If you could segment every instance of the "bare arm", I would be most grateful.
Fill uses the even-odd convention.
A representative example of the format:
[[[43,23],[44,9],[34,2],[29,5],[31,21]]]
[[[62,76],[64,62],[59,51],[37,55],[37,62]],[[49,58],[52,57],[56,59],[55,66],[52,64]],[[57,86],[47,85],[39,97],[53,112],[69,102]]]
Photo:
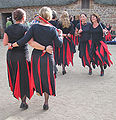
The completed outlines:
[[[30,46],[36,49],[43,50],[45,49],[45,46],[42,45],[33,40],[33,38],[31,38],[31,39],[28,43]]]
[[[45,50],[45,46],[42,45],[33,40],[33,37],[28,43],[30,46],[36,49],[43,50]],[[46,52],[48,52],[50,54],[54,53],[53,52],[53,47],[49,45],[49,46],[46,47]]]
[[[4,34],[3,43],[4,46],[8,45],[8,40],[9,42],[8,37],[8,36],[5,32]]]

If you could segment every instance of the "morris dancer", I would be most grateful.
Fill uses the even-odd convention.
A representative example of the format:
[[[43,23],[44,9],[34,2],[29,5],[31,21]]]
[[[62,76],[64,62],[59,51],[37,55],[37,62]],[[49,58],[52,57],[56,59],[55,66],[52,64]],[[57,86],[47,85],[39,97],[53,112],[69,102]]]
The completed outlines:
[[[80,14],[80,23],[77,24],[76,31],[75,32],[79,34],[79,48],[78,46],[79,54],[80,59],[81,57],[82,62],[82,66],[85,67],[87,65],[89,68],[89,75],[93,74],[92,73],[92,69],[90,63],[91,65],[90,53],[91,43],[92,43],[90,30],[91,28],[91,23],[87,22],[87,15],[85,13],[81,13],[83,14]]]
[[[106,67],[106,63],[110,68],[111,64],[113,64],[110,58],[111,53],[109,52],[107,46],[104,41],[103,34],[104,34],[108,31],[104,28],[106,27],[101,23],[100,24],[100,19],[98,15],[94,14],[92,14],[90,18],[92,24],[91,28],[92,40],[91,55],[92,62],[94,62],[97,66],[100,65],[101,71],[101,72],[100,76],[104,76],[104,70],[103,66],[105,65]]]
[[[63,32],[63,38],[64,36],[63,41],[63,45],[62,47],[58,49],[58,55],[57,60],[56,60],[58,65],[62,65],[62,73],[63,75],[66,74],[66,69],[65,71],[66,64],[68,67],[71,62],[73,66],[73,54],[76,52],[73,40],[73,37],[72,37],[74,34],[74,29],[73,25],[70,21],[68,12],[64,11],[61,16],[59,22],[58,28],[62,30]]]

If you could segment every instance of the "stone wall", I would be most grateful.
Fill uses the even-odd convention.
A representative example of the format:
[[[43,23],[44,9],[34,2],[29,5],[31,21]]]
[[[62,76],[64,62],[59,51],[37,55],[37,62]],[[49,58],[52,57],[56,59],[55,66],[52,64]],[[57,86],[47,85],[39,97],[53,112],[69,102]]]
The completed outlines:
[[[113,27],[114,30],[116,30],[116,6],[105,5],[95,4],[94,5],[93,0],[90,0],[90,9],[81,9],[81,0],[78,0],[78,1],[70,5],[62,6],[58,7],[60,6],[50,6],[50,7],[58,12],[58,16],[61,16],[59,15],[63,12],[62,11],[66,10],[70,13],[69,14],[73,15],[77,15],[84,12],[85,13],[88,15],[88,22],[89,20],[90,14],[95,13],[99,14],[101,19],[101,23],[102,21],[105,25],[105,23],[110,23]],[[36,13],[38,13],[38,12],[41,7],[24,7],[26,8],[22,8],[27,12],[27,19],[28,21],[31,17],[32,19],[34,15]],[[15,9],[0,9],[0,13],[6,13],[11,12]],[[1,16],[1,14],[0,17],[0,25],[2,24],[1,19],[2,21]]]

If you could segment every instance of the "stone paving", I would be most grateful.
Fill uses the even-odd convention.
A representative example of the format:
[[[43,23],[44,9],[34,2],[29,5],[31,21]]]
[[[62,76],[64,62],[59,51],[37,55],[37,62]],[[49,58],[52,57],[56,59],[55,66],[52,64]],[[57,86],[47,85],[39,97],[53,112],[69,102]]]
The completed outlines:
[[[35,94],[30,101],[28,100],[29,109],[24,111],[23,111],[19,108],[20,104],[20,99],[19,101],[17,100],[13,97],[8,85],[7,73],[6,66],[6,55],[7,47],[3,47],[2,42],[0,39],[0,120],[116,120],[116,63],[115,65],[116,59],[116,46],[114,45],[108,45],[109,49],[112,54],[112,60],[114,64],[110,68],[108,67],[105,71],[105,76],[101,77],[100,74],[100,70],[101,69],[97,68],[93,70],[93,74],[90,76],[88,74],[88,69],[86,66],[84,69],[81,65],[81,61],[78,56],[78,50],[74,57],[74,67],[70,66],[66,68],[67,70],[67,74],[63,76],[62,73],[61,75],[62,70],[60,66],[58,68],[58,73],[56,81],[57,87],[56,85],[57,95],[56,97],[50,97],[49,101],[49,105],[50,107],[48,111],[44,111],[42,110],[42,106],[44,101],[44,97],[40,97]]]

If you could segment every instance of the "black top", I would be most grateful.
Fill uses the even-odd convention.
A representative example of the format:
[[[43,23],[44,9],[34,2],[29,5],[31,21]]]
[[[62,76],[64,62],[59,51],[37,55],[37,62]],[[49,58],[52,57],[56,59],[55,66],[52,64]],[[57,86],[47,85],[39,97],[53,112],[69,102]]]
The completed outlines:
[[[92,41],[97,44],[100,42],[98,41],[104,40],[103,33],[103,29],[106,27],[101,23],[95,28],[94,29],[92,24],[91,28],[92,40]],[[101,25],[100,26],[100,24],[101,24]]]
[[[110,26],[106,29],[109,31],[110,31],[112,27]]]
[[[79,20],[73,20],[72,24],[73,22],[74,25],[74,29],[76,27],[79,22]]]
[[[81,24],[83,32],[80,34],[80,37],[79,42],[85,42],[91,39],[91,32],[90,31],[91,27],[91,23],[87,22],[85,25]],[[80,23],[77,24],[77,28],[79,31],[80,27]]]
[[[32,37],[34,40],[35,41],[42,45],[46,46],[51,45],[53,45],[53,40],[54,42],[57,47],[61,47],[62,46],[62,42],[63,42],[61,38],[58,37],[58,32],[57,32],[55,27],[50,26],[46,26],[38,24],[36,24],[32,25],[32,26],[23,38],[18,41],[17,42],[18,45],[21,46],[28,42]]]
[[[74,34],[74,27],[72,23],[71,22],[69,28],[63,28],[61,23],[59,21],[58,28],[61,29],[63,32],[63,34],[70,34],[68,33],[73,34]]]
[[[13,43],[16,42],[24,36],[26,31],[27,31],[27,27],[23,26],[25,25],[19,24],[12,24],[12,25],[7,28],[6,27],[5,33],[8,35],[9,43]],[[13,50],[25,50],[23,51],[27,50],[27,44],[25,44],[21,47],[13,48]]]
[[[52,20],[48,22],[50,23],[57,28],[58,24],[58,20],[54,20],[56,21]]]

